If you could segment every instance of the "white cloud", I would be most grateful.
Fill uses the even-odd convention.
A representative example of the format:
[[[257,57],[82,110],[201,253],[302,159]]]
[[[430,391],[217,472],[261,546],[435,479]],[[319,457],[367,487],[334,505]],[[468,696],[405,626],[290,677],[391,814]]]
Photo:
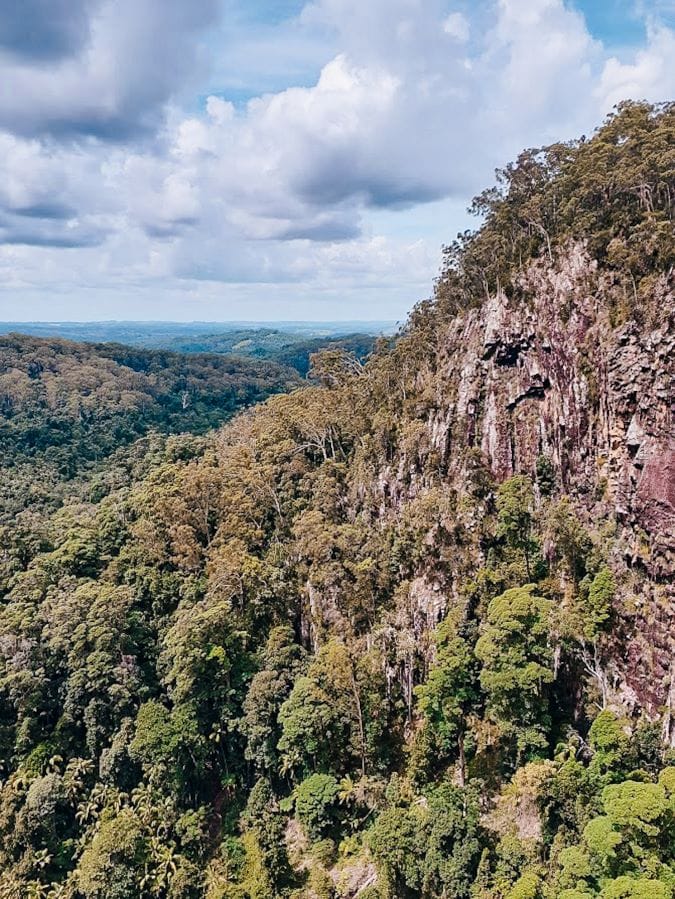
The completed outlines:
[[[608,108],[627,98],[646,98],[651,100],[668,99],[675,96],[675,32],[653,21],[648,28],[648,44],[638,51],[629,62],[621,62],[615,56],[606,61],[595,94],[601,104]]]
[[[197,34],[216,19],[217,0],[84,0],[57,0],[56,16],[49,16],[52,0],[28,0],[28,10],[10,0],[0,3],[0,46],[6,51],[0,62],[0,74],[4,87],[0,94],[0,127],[23,135],[90,136],[119,142],[138,135],[151,133],[161,124],[165,103],[192,75],[198,56]],[[51,51],[54,45],[60,52],[46,64],[42,50]],[[21,8],[21,17],[33,15],[34,22],[28,28],[24,17],[17,26],[17,9]],[[28,46],[24,35],[32,36]]]
[[[448,35],[461,43],[468,42],[470,35],[470,24],[466,16],[459,12],[454,12],[449,14],[443,23],[443,29]]]
[[[80,292],[95,285],[103,296],[113,282],[121,292],[171,297],[174,304],[197,288],[211,302],[231,302],[232,285],[239,285],[247,309],[256,283],[261,296],[330,297],[347,296],[365,318],[363,290],[380,315],[388,297],[400,309],[428,292],[442,242],[452,238],[464,219],[452,211],[432,229],[425,218],[423,240],[398,232],[393,223],[398,208],[415,223],[419,205],[433,201],[445,212],[441,199],[467,200],[490,179],[493,167],[511,159],[522,147],[587,133],[619,99],[632,96],[657,100],[674,93],[675,34],[660,23],[651,22],[645,44],[617,60],[588,31],[581,15],[560,0],[503,0],[475,6],[470,16],[437,0],[315,0],[296,21],[279,26],[284,34],[322,36],[309,56],[324,48],[326,58],[313,84],[268,93],[236,106],[216,93],[205,100],[203,112],[180,111],[199,50],[199,30],[214,13],[208,0],[199,0],[186,20],[188,5],[176,0],[124,0],[125,23],[110,15],[109,0],[91,1],[96,13],[63,36],[52,36],[54,62],[35,61],[35,47],[0,61],[0,74],[15,78],[16,96],[0,95],[0,244],[0,283],[7,288]],[[158,49],[157,22],[166,13],[167,41]],[[153,140],[139,143],[129,136],[153,128]],[[0,293],[0,318],[9,316]]]

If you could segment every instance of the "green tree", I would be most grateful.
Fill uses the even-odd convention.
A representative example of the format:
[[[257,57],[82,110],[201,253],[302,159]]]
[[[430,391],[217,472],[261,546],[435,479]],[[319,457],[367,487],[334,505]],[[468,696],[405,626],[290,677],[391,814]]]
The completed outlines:
[[[293,881],[293,874],[288,857],[285,838],[286,818],[281,809],[269,781],[260,778],[251,789],[242,819],[245,833],[245,846],[249,862],[244,868],[244,876],[249,875],[249,881],[259,880],[258,889],[262,887],[272,895],[277,895],[290,886]],[[263,876],[251,877],[251,865],[255,858],[255,865]],[[253,883],[249,883],[248,887],[251,897],[255,895]]]
[[[311,839],[317,840],[324,836],[337,819],[337,802],[340,790],[337,780],[331,775],[315,773],[304,780],[297,786],[294,793],[296,813]]]
[[[609,621],[616,588],[616,583],[613,573],[606,565],[598,570],[590,584],[588,591],[588,624],[586,630],[586,636],[590,639],[595,639],[599,633],[605,629]]]
[[[476,656],[482,664],[480,683],[487,696],[487,711],[507,738],[515,741],[519,758],[545,749],[551,722],[549,707],[548,686],[553,682],[552,650],[549,644],[549,618],[552,602],[537,595],[534,584],[519,588],[513,588],[492,600],[488,609],[487,619],[476,647]]]
[[[310,773],[316,770],[331,770],[334,760],[345,744],[347,724],[344,718],[331,702],[329,695],[310,676],[301,676],[296,681],[289,697],[283,704],[278,715],[282,731],[278,746],[282,761],[282,769]]]
[[[368,835],[368,842],[382,876],[387,897],[430,897],[454,896],[458,899],[468,899],[481,856],[481,838],[480,817],[477,791],[472,788],[463,789],[446,783],[429,793],[425,804],[395,805],[380,814]]]
[[[464,635],[456,614],[450,614],[437,628],[434,634],[436,656],[425,683],[416,689],[419,710],[424,720],[425,730],[418,742],[425,741],[425,766],[433,762],[433,767],[445,764],[455,759],[459,760],[461,782],[465,779],[465,756],[466,716],[472,705],[477,701],[479,692],[478,685],[477,664],[471,644]]]
[[[527,579],[532,581],[533,571],[533,561],[537,546],[533,538],[534,492],[530,478],[523,475],[516,475],[502,483],[498,489],[496,500],[498,516],[497,536],[504,540],[505,544],[521,553],[524,560]]]
[[[281,726],[279,722],[279,714],[283,704],[289,696],[295,681],[305,666],[305,652],[295,641],[291,627],[282,626],[272,630],[262,655],[262,668],[253,677],[243,704],[244,715],[241,721],[241,728],[247,740],[245,752],[247,759],[253,762],[259,771],[272,772],[277,770],[279,762],[278,744],[281,737]]]
[[[78,888],[86,899],[126,899],[130,896],[140,894],[140,884],[143,874],[143,867],[146,856],[146,845],[142,826],[132,811],[127,809],[116,815],[108,815],[102,822],[99,830],[90,844],[85,850],[80,861],[78,876]]]

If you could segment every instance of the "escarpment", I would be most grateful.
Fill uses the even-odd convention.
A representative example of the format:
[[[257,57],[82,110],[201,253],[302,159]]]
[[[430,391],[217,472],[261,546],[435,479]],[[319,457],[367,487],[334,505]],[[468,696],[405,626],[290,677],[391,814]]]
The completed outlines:
[[[657,286],[659,321],[644,329],[631,322],[612,327],[601,280],[594,278],[593,262],[577,247],[553,270],[536,265],[522,281],[523,296],[517,306],[502,296],[493,297],[483,310],[470,316],[460,333],[448,334],[444,372],[461,371],[457,404],[445,414],[449,432],[476,444],[499,481],[523,471],[534,474],[538,457],[550,459],[563,491],[574,496],[579,512],[589,523],[601,519],[616,521],[617,536],[613,562],[618,571],[636,570],[636,580],[630,579],[619,613],[631,616],[624,624],[627,644],[612,662],[632,694],[654,716],[668,703],[675,620],[675,597],[672,580],[675,563],[675,435],[673,415],[675,372],[675,297],[664,281]]]
[[[479,464],[496,485],[523,474],[535,482],[540,508],[550,501],[541,492],[572,498],[575,515],[590,532],[607,534],[608,558],[619,584],[614,601],[615,629],[603,648],[607,687],[606,701],[620,711],[657,718],[670,708],[675,600],[672,584],[675,543],[672,394],[675,351],[675,299],[665,277],[654,286],[653,305],[660,314],[645,324],[612,321],[614,285],[608,274],[601,274],[585,247],[577,244],[560,254],[554,265],[547,260],[534,263],[520,278],[517,299],[496,292],[478,308],[457,315],[437,330],[433,363],[424,362],[415,373],[420,402],[411,401],[411,420],[398,433],[390,462],[382,464],[368,489],[377,497],[379,522],[401,521],[431,495],[445,497],[436,507],[437,519],[425,536],[429,552],[412,575],[410,627],[419,652],[426,644],[425,634],[459,598],[463,582],[486,561],[477,520],[487,514],[485,503],[473,490],[471,469]],[[443,534],[444,520],[449,529],[461,521],[464,535],[459,541]],[[329,601],[333,620],[341,604],[339,592]],[[556,555],[556,534],[547,537],[546,553]],[[538,467],[544,465],[550,484],[538,483]],[[322,606],[314,590],[313,612]]]
[[[642,564],[656,578],[672,573],[675,545],[675,505],[673,399],[675,368],[675,296],[664,280],[656,286],[659,321],[641,329],[633,320],[618,326],[611,324],[607,294],[591,260],[582,247],[576,247],[561,257],[557,266],[534,265],[521,279],[518,301],[510,301],[501,293],[490,298],[481,309],[457,318],[442,336],[438,366],[439,408],[429,424],[435,446],[451,461],[456,448],[477,446],[498,481],[520,472],[535,472],[537,459],[543,455],[552,463],[561,487],[576,496],[592,517],[594,510],[613,513],[634,537],[640,528],[650,541],[650,552],[646,559],[635,543],[628,563]],[[456,400],[446,407],[443,394],[456,394]]]

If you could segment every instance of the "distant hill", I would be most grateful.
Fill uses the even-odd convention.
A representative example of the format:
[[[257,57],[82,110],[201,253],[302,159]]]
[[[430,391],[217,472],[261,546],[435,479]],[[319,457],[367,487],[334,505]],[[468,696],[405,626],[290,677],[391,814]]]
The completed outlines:
[[[370,334],[356,333],[337,337],[309,336],[266,328],[255,330],[234,330],[219,334],[188,337],[178,337],[170,342],[171,349],[187,353],[204,352],[226,354],[251,358],[266,359],[294,368],[300,374],[304,376],[309,372],[311,355],[324,348],[341,349],[352,353],[359,359],[365,359],[373,350],[376,338]]]
[[[0,334],[21,333],[50,338],[59,337],[81,342],[115,342],[152,349],[166,349],[183,340],[192,340],[248,332],[250,337],[263,339],[271,333],[283,335],[285,340],[302,340],[310,338],[338,338],[357,333],[373,336],[394,334],[398,326],[395,321],[368,321],[322,322],[169,322],[116,321],[100,322],[0,322]]]
[[[303,376],[308,373],[311,354],[322,348],[341,348],[353,353],[361,360],[371,353],[378,336],[392,334],[396,326],[391,322],[313,323],[309,322],[260,324],[233,323],[77,322],[40,322],[22,323],[0,322],[0,334],[20,333],[49,339],[56,338],[95,343],[110,342],[148,349],[160,349],[186,353],[217,353],[249,358],[265,359],[295,368]]]
[[[82,472],[82,465],[102,459],[154,429],[165,434],[188,432],[200,434],[228,419],[239,409],[297,385],[300,380],[294,369],[268,360],[246,359],[220,355],[193,354],[188,356],[169,351],[154,351],[113,344],[82,344],[60,339],[46,339],[16,334],[0,337],[0,451],[3,467],[38,458],[55,466],[61,476],[68,477]]]

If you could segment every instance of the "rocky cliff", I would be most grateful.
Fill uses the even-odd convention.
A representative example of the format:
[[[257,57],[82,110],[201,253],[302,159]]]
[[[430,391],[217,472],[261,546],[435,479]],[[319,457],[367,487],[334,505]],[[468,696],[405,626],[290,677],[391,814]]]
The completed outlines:
[[[612,564],[622,585],[615,602],[621,622],[607,660],[613,703],[624,711],[657,716],[670,707],[671,659],[674,655],[675,596],[672,580],[675,563],[675,430],[673,424],[675,361],[675,293],[665,274],[654,284],[649,315],[639,325],[634,319],[617,324],[612,313],[616,285],[611,275],[600,273],[583,244],[574,244],[552,264],[548,259],[534,263],[519,277],[517,298],[508,298],[502,291],[491,295],[481,306],[459,314],[439,329],[433,363],[420,369],[417,380],[426,386],[428,412],[412,446],[401,441],[395,461],[380,474],[383,507],[401,508],[428,485],[430,468],[439,466],[445,486],[463,495],[478,454],[497,483],[524,472],[535,478],[538,460],[549,462],[559,491],[574,498],[575,510],[588,528],[603,526],[612,532]],[[415,589],[424,595],[425,622],[430,623],[446,608],[437,590],[420,578]],[[450,581],[461,573],[444,570]],[[475,564],[481,559],[476,547]]]
[[[538,457],[550,459],[563,491],[574,496],[587,522],[616,520],[617,531],[613,564],[620,570],[636,572],[620,599],[628,643],[613,662],[626,701],[641,704],[653,715],[667,704],[673,651],[674,598],[672,581],[675,559],[675,431],[673,427],[673,386],[675,374],[675,297],[664,276],[655,287],[656,318],[639,327],[634,320],[617,326],[610,320],[608,297],[611,287],[581,246],[574,246],[556,265],[534,264],[521,279],[518,302],[509,301],[503,293],[493,296],[482,308],[457,317],[442,336],[438,365],[439,407],[428,422],[433,444],[452,466],[461,456],[456,447],[478,446],[497,481],[521,472],[535,472]],[[464,474],[461,469],[454,474],[459,484]],[[631,594],[637,583],[639,595]]]

